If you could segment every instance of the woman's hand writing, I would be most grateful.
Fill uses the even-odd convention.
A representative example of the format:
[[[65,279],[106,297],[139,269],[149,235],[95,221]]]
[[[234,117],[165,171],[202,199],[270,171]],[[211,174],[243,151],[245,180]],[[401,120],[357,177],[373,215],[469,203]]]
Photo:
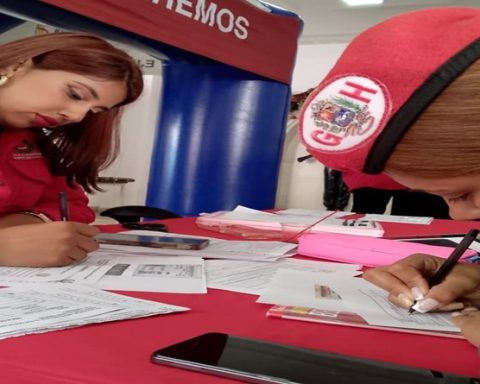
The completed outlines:
[[[461,330],[464,336],[476,346],[480,346],[480,311],[476,310],[480,305],[480,266],[472,264],[458,263],[441,283],[429,288],[427,278],[434,274],[445,260],[440,258],[419,254],[415,254],[391,265],[371,269],[362,274],[365,279],[389,292],[389,300],[395,304],[408,309],[416,300],[421,311],[425,312],[445,308],[455,300],[459,300],[471,304],[474,308],[468,308],[461,312],[455,312],[452,320]]]
[[[43,267],[64,266],[83,259],[91,252],[98,248],[98,244],[93,237],[99,232],[96,227],[82,223],[70,222],[50,222],[52,223],[33,224],[9,227],[0,229],[0,265],[7,266],[38,267]]]

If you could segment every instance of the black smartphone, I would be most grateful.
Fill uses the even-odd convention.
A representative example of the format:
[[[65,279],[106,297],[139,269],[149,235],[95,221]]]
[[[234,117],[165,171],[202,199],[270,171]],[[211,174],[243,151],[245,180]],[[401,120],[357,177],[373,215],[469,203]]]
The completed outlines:
[[[230,378],[252,383],[272,383],[285,384],[290,383],[313,384],[347,384],[358,383],[381,384],[396,384],[471,383],[470,378],[387,363],[301,348],[220,333],[207,333],[155,351],[150,358],[153,363],[177,367]]]
[[[100,233],[94,237],[100,243],[133,246],[141,246],[159,248],[166,248],[186,250],[197,250],[205,248],[209,244],[209,240],[204,238],[182,237],[156,236],[134,235],[130,234],[108,233]]]
[[[145,230],[155,231],[168,232],[168,228],[167,225],[159,223],[141,222],[123,222],[122,225],[123,227],[128,229]]]

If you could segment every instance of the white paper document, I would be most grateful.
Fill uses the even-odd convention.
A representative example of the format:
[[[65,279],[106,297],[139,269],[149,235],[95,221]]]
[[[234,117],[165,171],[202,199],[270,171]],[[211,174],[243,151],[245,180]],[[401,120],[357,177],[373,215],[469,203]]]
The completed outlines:
[[[268,286],[276,271],[280,269],[297,270],[320,272],[328,274],[335,273],[341,273],[349,276],[353,276],[359,273],[360,266],[356,265],[294,259],[285,259],[271,263],[247,261],[227,260],[206,260],[205,264],[207,279],[207,286],[210,288],[220,289],[251,294],[260,294]]]
[[[200,258],[180,256],[171,257],[145,256],[140,255],[128,256],[123,256],[114,255],[111,261],[109,270],[98,280],[90,285],[98,288],[112,290],[148,291],[157,292],[184,293],[207,293],[206,280],[204,266],[204,260]],[[101,258],[109,255],[109,251],[97,250],[89,258]]]
[[[393,215],[373,214],[365,214],[364,218],[370,220],[378,221],[382,222],[401,223],[411,224],[428,225],[433,221],[433,217],[406,216]]]
[[[9,285],[13,283],[25,283],[58,282],[83,284],[103,289],[116,290],[160,292],[179,293],[207,293],[204,262],[202,258],[181,256],[165,257],[138,255],[128,252],[104,250],[101,248],[93,252],[84,260],[66,267],[46,268],[0,267],[0,285]]]
[[[393,304],[388,300],[386,291],[374,285],[363,279],[357,279],[353,285],[348,287],[342,287],[338,285],[334,288],[341,297],[348,302],[348,306],[361,316],[371,324],[383,326],[391,326],[401,328],[420,329],[424,329],[444,331],[458,331],[458,328],[450,321],[451,315],[448,313],[427,313],[423,314],[417,313],[410,315],[407,309],[401,308]]]
[[[41,283],[30,285],[14,283],[11,287],[0,289],[0,339],[34,333],[43,333],[51,330],[71,328],[87,324],[135,318],[185,311],[189,308],[176,306],[124,296],[81,285],[60,283]]]
[[[275,275],[270,285],[262,294],[257,301],[261,303],[303,307],[342,312],[353,312],[359,315],[370,324],[379,326],[425,330],[455,332],[460,330],[450,321],[450,314],[438,313],[409,315],[408,310],[397,307],[388,301],[388,293],[382,289],[375,286],[362,278],[348,276],[344,274],[328,274],[324,273],[286,270],[280,269]]]
[[[433,217],[405,216],[394,215],[378,214],[366,214],[362,217],[371,221],[390,222],[402,223],[415,224],[419,224],[428,225],[433,221]],[[325,214],[325,210],[303,209],[287,209],[283,210],[277,211],[277,215],[283,215],[303,217],[314,221],[319,219]],[[341,211],[343,212],[338,212],[339,215],[345,216],[355,214],[354,212],[345,212]]]
[[[98,281],[110,268],[111,257],[94,258],[88,257],[81,262],[76,263],[63,267],[48,267],[44,268],[38,267],[10,267],[0,266],[0,285],[7,285],[13,282],[67,282],[88,283]]]

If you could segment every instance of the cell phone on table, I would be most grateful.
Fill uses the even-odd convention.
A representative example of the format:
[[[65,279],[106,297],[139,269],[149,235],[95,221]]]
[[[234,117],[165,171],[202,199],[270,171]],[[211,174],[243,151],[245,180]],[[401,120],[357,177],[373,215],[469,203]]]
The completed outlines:
[[[358,383],[381,384],[397,384],[470,383],[470,378],[422,369],[358,358],[332,353],[312,350],[221,333],[207,333],[155,351],[151,356],[151,361],[156,364],[166,365],[239,380],[251,383],[265,383],[284,384],[291,383],[314,384],[347,384]]]
[[[151,236],[127,234],[111,233],[100,233],[94,237],[99,243],[132,246],[139,246],[159,248],[166,248],[186,250],[199,250],[204,248],[209,244],[209,240],[204,238],[182,237],[158,236]]]
[[[123,222],[122,225],[125,228],[129,229],[142,230],[159,231],[164,232],[168,232],[168,228],[167,225],[158,223],[142,222]]]

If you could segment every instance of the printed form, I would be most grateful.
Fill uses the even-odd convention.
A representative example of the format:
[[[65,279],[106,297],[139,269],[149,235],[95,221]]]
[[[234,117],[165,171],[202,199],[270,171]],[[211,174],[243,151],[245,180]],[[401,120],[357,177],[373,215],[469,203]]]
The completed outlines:
[[[207,280],[207,286],[210,288],[222,289],[232,291],[253,294],[261,294],[263,290],[267,287],[277,270],[282,269],[321,272],[328,274],[335,273],[341,273],[349,276],[353,276],[359,273],[360,266],[358,265],[336,263],[295,259],[285,259],[271,263],[248,261],[226,260],[206,260],[205,264]]]
[[[174,293],[207,293],[203,259],[196,257],[186,257],[182,256],[166,257],[136,255],[131,253],[111,252],[100,249],[92,253],[84,260],[66,267],[48,268],[0,267],[0,284],[9,285],[14,282],[22,283],[57,282],[83,284],[103,289],[134,291],[169,292]]]
[[[454,332],[460,331],[450,320],[450,314],[444,313],[408,314],[408,310],[397,307],[388,301],[388,293],[382,289],[375,286],[364,279],[343,274],[328,274],[320,272],[293,271],[279,269],[270,284],[256,302],[290,306],[295,306],[343,312],[353,312],[359,315],[371,325],[422,330],[428,330]]]
[[[81,285],[58,283],[40,283],[36,284],[15,284],[7,288],[0,289],[0,339],[34,333],[41,333],[53,330],[70,328],[88,324],[135,318],[186,311],[188,308],[133,298]]]

